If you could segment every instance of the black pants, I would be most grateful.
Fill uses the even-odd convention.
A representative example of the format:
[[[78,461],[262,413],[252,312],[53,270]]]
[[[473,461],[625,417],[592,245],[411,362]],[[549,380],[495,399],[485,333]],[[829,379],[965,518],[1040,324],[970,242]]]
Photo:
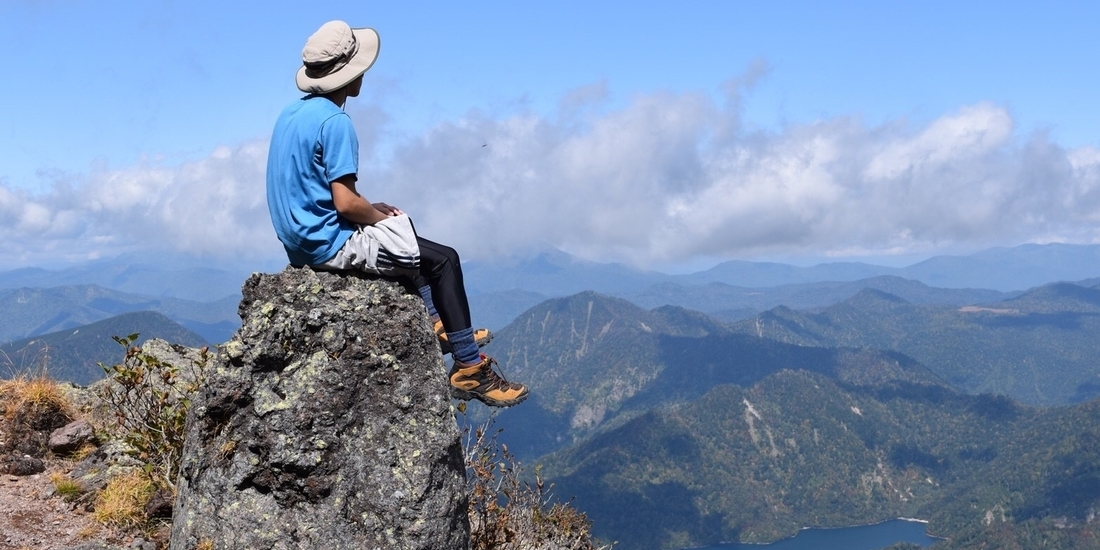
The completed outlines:
[[[431,287],[433,303],[447,332],[455,332],[470,328],[472,324],[470,310],[465,290],[459,255],[454,249],[418,236],[417,240],[420,250],[420,273],[414,282],[418,287],[427,286]]]

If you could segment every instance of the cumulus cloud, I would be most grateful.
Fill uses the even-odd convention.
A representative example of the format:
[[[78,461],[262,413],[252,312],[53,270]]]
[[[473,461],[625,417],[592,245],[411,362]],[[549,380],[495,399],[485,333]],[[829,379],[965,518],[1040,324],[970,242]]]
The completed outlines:
[[[836,117],[766,131],[743,126],[736,89],[720,102],[708,94],[663,92],[637,96],[622,107],[610,108],[605,83],[569,93],[554,116],[520,113],[498,115],[475,111],[398,142],[386,132],[386,115],[376,108],[352,109],[363,147],[360,191],[369,199],[392,203],[411,213],[422,235],[456,246],[466,259],[495,257],[552,245],[594,260],[629,261],[640,265],[689,259],[696,256],[742,258],[763,255],[830,255],[931,251],[941,246],[1012,244],[1037,241],[1096,242],[1100,234],[1100,150],[1089,147],[1067,150],[1041,134],[1019,136],[1007,109],[990,103],[969,104],[921,125],[902,120],[870,127],[856,117]],[[263,178],[267,145],[258,141],[218,149],[205,159],[174,166],[144,165],[57,178],[50,188],[37,194],[0,184],[0,255],[15,263],[110,254],[130,250],[171,250],[206,256],[269,259],[282,254],[267,217]]]
[[[486,255],[508,254],[537,242],[556,246],[592,259],[616,259],[641,264],[682,260],[696,256],[743,257],[766,254],[865,254],[933,250],[944,245],[985,245],[1043,241],[1095,242],[1100,190],[1100,152],[1091,148],[1065,150],[1042,135],[1018,137],[1007,109],[987,103],[965,106],[919,127],[903,121],[869,128],[857,118],[843,117],[790,126],[776,132],[754,131],[739,126],[738,101],[720,105],[704,94],[657,94],[638,97],[627,107],[584,120],[547,120],[530,114],[496,118],[478,112],[438,127],[401,148],[381,178],[392,184],[378,191],[397,194],[418,220],[423,233]]]
[[[267,143],[253,142],[234,147],[221,147],[205,159],[176,166],[159,166],[152,162],[122,169],[96,169],[84,174],[51,174],[48,186],[39,192],[0,186],[0,255],[9,266],[60,263],[133,252],[178,253],[222,259],[270,258],[279,249],[268,222],[263,180]]]

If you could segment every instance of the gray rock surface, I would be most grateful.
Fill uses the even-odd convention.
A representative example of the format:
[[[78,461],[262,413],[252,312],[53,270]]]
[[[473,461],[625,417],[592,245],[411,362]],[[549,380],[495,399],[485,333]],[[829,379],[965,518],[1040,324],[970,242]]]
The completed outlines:
[[[327,273],[289,267],[278,275],[255,274],[244,284],[240,313],[243,325],[216,360],[191,410],[172,527],[171,550],[188,550],[209,542],[216,548],[282,549],[467,549],[469,537],[462,449],[439,349],[420,297],[398,283],[352,273]]]
[[[142,463],[131,455],[132,449],[123,442],[116,440],[109,440],[74,466],[70,473],[70,477],[81,484],[87,492],[98,491],[103,489],[111,479],[126,472],[142,468]]]
[[[8,474],[16,476],[27,476],[42,473],[45,469],[45,464],[43,460],[39,458],[23,455],[23,456],[12,454],[6,456],[0,457],[0,474]]]
[[[81,419],[70,423],[52,432],[49,437],[48,444],[50,451],[56,454],[66,454],[71,453],[86,445],[95,443],[95,436],[93,428],[87,420]]]

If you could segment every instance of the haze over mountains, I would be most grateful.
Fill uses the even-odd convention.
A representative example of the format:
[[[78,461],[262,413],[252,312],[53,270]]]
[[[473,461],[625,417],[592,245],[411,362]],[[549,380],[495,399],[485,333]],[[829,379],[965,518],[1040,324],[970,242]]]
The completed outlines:
[[[643,306],[677,305],[697,310],[727,320],[741,319],[780,305],[798,309],[828,306],[851,296],[863,288],[876,288],[898,295],[914,303],[963,304],[998,300],[1035,286],[1058,281],[1080,281],[1100,275],[1100,245],[1048,244],[989,249],[969,256],[939,256],[902,268],[848,262],[826,263],[808,267],[762,262],[728,261],[696,274],[674,275],[638,270],[619,264],[599,264],[578,259],[560,252],[544,253],[525,260],[506,260],[496,264],[471,264],[464,269],[476,318],[491,328],[499,328],[526,309],[547,298],[589,291],[621,297]]]
[[[0,309],[4,314],[0,321],[0,343],[78,327],[121,314],[142,311],[156,311],[197,333],[210,342],[224,342],[240,324],[236,314],[239,296],[224,296],[217,300],[201,302],[170,297],[157,297],[122,292],[95,285],[82,285],[36,288],[0,289]]]
[[[844,301],[813,314],[780,307],[734,324],[734,331],[803,346],[849,346],[896,350],[922,362],[953,386],[970,393],[993,393],[1007,395],[1029,404],[1046,406],[1082,402],[1100,395],[1100,288],[1055,282],[997,302],[976,302],[964,307],[936,304],[917,305],[891,294],[869,288]]]
[[[930,286],[949,288],[979,288],[1010,292],[1057,281],[1073,281],[1096,277],[1100,266],[1100,245],[1055,244],[1041,245],[1031,244],[1008,248],[993,248],[965,256],[939,256],[901,268],[849,262],[824,263],[809,267],[767,262],[727,261],[707,270],[685,275],[672,275],[634,269],[620,264],[602,264],[581,260],[560,252],[547,252],[525,260],[504,260],[495,264],[472,263],[465,269],[471,292],[475,294],[517,288],[529,290],[542,289],[547,295],[563,295],[588,290],[615,295],[640,291],[656,283],[671,282],[686,286],[716,282],[745,287],[765,287],[829,281],[853,281],[887,275],[918,281]]]
[[[718,321],[741,322],[781,306],[797,312],[834,306],[870,288],[897,297],[913,306],[944,307],[991,303],[1017,296],[1030,287],[1056,281],[1081,281],[1100,274],[1100,245],[1049,244],[990,249],[970,256],[939,256],[902,269],[843,261],[804,267],[773,263],[730,261],[698,273],[674,275],[638,270],[623,265],[591,263],[554,250],[524,259],[503,259],[495,264],[473,263],[465,267],[475,323],[500,331],[523,312],[549,298],[589,291],[622,298],[647,309],[673,305],[704,313]],[[153,259],[131,255],[52,270],[29,268],[0,272],[0,344],[77,328],[128,312],[155,311],[212,344],[226,341],[240,324],[236,312],[240,286],[250,273],[244,268],[221,269],[183,258]],[[1088,380],[1078,380],[1053,394],[1033,394],[1024,400],[1043,404],[1091,396]],[[894,345],[869,334],[862,340],[852,336],[848,345]],[[812,341],[816,344],[842,344],[825,330]],[[775,332],[769,334],[780,340],[804,344],[811,341]],[[996,391],[1002,387],[974,383],[972,388]],[[1088,322],[1090,312],[1078,312],[1077,321]],[[283,266],[271,265],[256,268],[273,272]],[[770,316],[792,315],[779,311]]]

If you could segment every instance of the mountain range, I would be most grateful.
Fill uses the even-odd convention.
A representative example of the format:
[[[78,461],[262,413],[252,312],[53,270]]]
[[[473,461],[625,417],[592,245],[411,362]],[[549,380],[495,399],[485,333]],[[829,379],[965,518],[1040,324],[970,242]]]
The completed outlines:
[[[868,347],[900,351],[923,363],[949,383],[967,393],[1000,393],[1033,405],[1060,405],[1080,402],[1100,396],[1100,306],[1100,288],[1061,283],[1042,286],[1006,300],[968,305],[913,304],[894,295],[866,288],[849,299],[815,313],[779,307],[734,325],[734,331],[798,345]]]
[[[113,338],[139,334],[133,345],[140,345],[149,339],[158,338],[175,344],[196,348],[209,345],[202,337],[161,314],[150,311],[137,311],[118,315],[73,329],[66,329],[8,343],[0,346],[0,373],[21,374],[45,374],[55,379],[67,381],[82,385],[88,385],[104,377],[104,372],[99,364],[111,365],[121,360],[125,351]]]
[[[164,298],[176,298],[195,301],[214,301],[231,295],[239,298],[241,284],[252,271],[279,270],[283,265],[269,263],[253,266],[237,266],[223,262],[219,268],[203,260],[175,255],[162,255],[155,257],[132,254],[125,254],[111,258],[103,258],[56,269],[49,269],[33,267],[0,272],[0,289],[37,288],[84,285],[94,285],[125,293]]]
[[[673,275],[637,269],[620,264],[605,264],[582,260],[559,251],[544,252],[525,259],[508,258],[493,262],[472,262],[464,268],[475,322],[497,330],[526,309],[546,299],[588,291],[624,298],[648,308],[676,304],[732,322],[783,304],[794,309],[825,307],[851,296],[863,288],[876,288],[902,297],[913,303],[942,303],[959,305],[996,301],[1037,286],[1055,282],[1076,282],[1100,276],[1100,245],[1045,244],[990,249],[966,256],[939,256],[902,268],[851,262],[824,263],[807,267],[768,262],[729,261],[696,273]]]
[[[490,349],[505,367],[507,377],[529,384],[532,394],[524,405],[492,414],[501,441],[524,461],[539,465],[540,474],[593,519],[597,534],[626,548],[679,548],[732,540],[761,542],[792,535],[801,527],[863,524],[901,516],[931,519],[930,532],[951,538],[945,548],[965,548],[971,540],[1035,547],[1040,541],[1077,539],[1098,534],[1092,518],[1100,500],[1100,452],[1090,434],[1100,433],[1100,400],[1052,408],[1031,407],[1012,397],[956,386],[954,369],[980,358],[1000,354],[996,368],[984,377],[1025,395],[1064,395],[1066,402],[1084,399],[1081,381],[1100,377],[1100,362],[1095,361],[1095,327],[1088,321],[1096,289],[1055,283],[997,302],[973,306],[916,305],[880,291],[867,290],[820,313],[781,326],[790,341],[771,339],[770,314],[797,315],[786,308],[731,326],[699,313],[670,306],[647,310],[621,299],[588,292],[542,302],[499,332]],[[888,346],[869,346],[867,334],[904,335],[890,342],[926,341],[918,350],[934,351],[926,361]],[[1026,378],[1027,384],[1008,383],[1034,371],[1036,358],[1057,352],[1044,375]],[[489,411],[471,407],[468,422],[485,422]],[[1078,315],[1084,318],[1051,327],[1042,320]],[[955,333],[957,338],[926,340],[933,335]],[[971,374],[991,368],[974,363]],[[1002,322],[1001,315],[1013,315],[1018,321]]]
[[[127,293],[89,284],[0,290],[0,343],[35,337],[48,333],[73,329],[121,314],[143,311],[157,311],[188,330],[192,331],[208,342],[225,342],[239,325],[237,310],[239,296],[226,296],[214,301],[205,302],[169,297],[156,297]]]
[[[674,275],[637,269],[620,264],[605,264],[582,260],[559,251],[544,252],[525,259],[510,258],[492,262],[471,262],[463,267],[471,294],[517,289],[535,291],[552,297],[590,290],[612,295],[621,295],[639,292],[655,284],[671,282],[684,286],[718,283],[753,288],[832,281],[847,282],[882,276],[892,276],[921,282],[930,286],[946,288],[976,288],[1010,292],[1059,281],[1075,281],[1100,276],[1100,245],[1053,244],[1032,244],[987,249],[967,256],[936,256],[906,267],[893,267],[853,262],[834,262],[808,266],[798,266],[773,262],[727,261],[706,270],[688,274]]]
[[[965,256],[939,256],[901,268],[853,262],[837,262],[800,266],[770,262],[729,261],[695,273],[675,275],[639,269],[621,264],[586,261],[553,249],[525,256],[464,263],[465,280],[476,324],[498,330],[524,311],[546,299],[589,291],[625,298],[647,307],[678,305],[729,320],[743,319],[782,304],[795,309],[827,306],[856,293],[842,284],[869,280],[888,286],[902,280],[935,288],[947,298],[945,290],[961,291],[951,299],[965,303],[991,301],[1043,284],[1100,277],[1100,245],[1051,244],[989,249]],[[0,272],[0,290],[92,285],[151,300],[178,299],[209,304],[227,298],[239,300],[241,285],[252,271],[277,271],[284,266],[279,262],[218,267],[209,262],[182,257],[152,257],[125,255],[56,269],[26,268]],[[879,288],[917,304],[923,301],[898,288]],[[986,296],[967,299],[967,288]],[[231,325],[240,322],[235,317],[228,320]],[[224,341],[213,333],[211,341]]]
[[[577,441],[620,410],[643,409],[659,402],[701,395],[699,380],[749,386],[779,368],[795,368],[817,372],[849,372],[848,364],[904,367],[962,392],[1001,394],[1030,405],[1045,406],[1080,403],[1100,395],[1100,289],[1056,282],[1001,301],[969,305],[913,304],[897,296],[869,288],[818,312],[797,311],[781,306],[732,325],[684,307],[666,306],[648,310],[622,299],[589,292],[548,300],[527,311],[495,336],[493,352],[507,368],[539,390],[518,412],[506,411],[500,418],[520,424],[521,440],[512,441],[514,450],[531,458],[554,448],[550,442]]]
[[[794,535],[801,527],[867,524],[897,517],[917,517],[929,520],[928,532],[948,539],[935,548],[1089,548],[1099,531],[1093,517],[1100,502],[1100,458],[1096,445],[1100,415],[1097,401],[1069,408],[1033,409],[1003,397],[965,395],[941,386],[904,382],[842,383],[830,375],[783,368],[748,386],[717,383],[696,400],[654,407],[540,460],[543,479],[592,518],[596,534],[627,549],[683,548],[722,541],[765,542]]]
[[[792,535],[801,527],[864,524],[901,516],[928,519],[930,532],[947,538],[937,548],[1086,548],[1100,536],[1100,358],[1096,346],[1100,330],[1100,247],[1088,245],[1030,245],[960,257],[940,257],[902,269],[843,262],[810,267],[731,261],[701,273],[672,276],[611,264],[592,264],[557,252],[495,264],[471,264],[466,271],[475,318],[491,322],[497,336],[486,351],[499,359],[505,376],[528,384],[532,396],[520,406],[494,412],[476,404],[465,409],[463,423],[493,423],[501,443],[554,487],[551,492],[587,513],[597,535],[625,550],[686,548],[725,541],[763,542]],[[19,286],[28,274],[0,273],[1,329],[21,340],[4,348],[9,357],[35,358],[34,340],[48,341],[51,364],[80,335],[109,350],[107,364],[120,354],[110,336],[148,331],[111,324],[130,314],[149,326],[235,327],[236,289],[183,297],[161,287],[157,296],[88,283],[72,271],[39,279],[67,283],[51,288]]]

